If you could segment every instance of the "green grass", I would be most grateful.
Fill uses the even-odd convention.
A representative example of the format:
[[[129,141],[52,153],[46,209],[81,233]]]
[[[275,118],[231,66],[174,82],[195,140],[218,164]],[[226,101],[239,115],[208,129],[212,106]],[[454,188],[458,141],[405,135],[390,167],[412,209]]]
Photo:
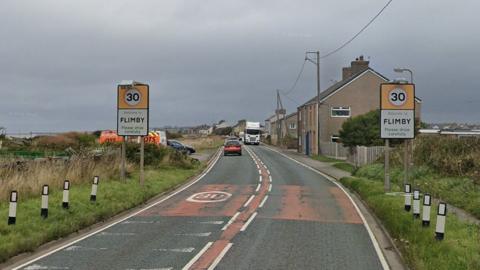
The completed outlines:
[[[403,211],[404,203],[403,197],[399,196],[389,196],[384,194],[383,190],[383,186],[382,182],[352,177],[339,180],[346,186],[358,193],[374,212],[376,216],[380,219],[391,235],[402,253],[409,267],[413,269],[480,269],[480,226],[460,221],[453,215],[448,214],[446,226],[445,237],[443,241],[434,240],[436,216],[436,205],[432,206],[431,226],[427,228],[421,227],[421,220],[416,220],[412,218],[412,213]],[[396,191],[400,190],[396,187]]]
[[[344,162],[337,162],[339,163],[334,163],[333,166],[337,168],[351,173],[352,175],[356,170],[356,168],[352,165],[350,163]]]
[[[332,163],[336,162],[340,162],[341,160],[336,159],[321,155],[312,155],[311,158],[322,162]]]
[[[23,200],[20,193],[17,209],[17,224],[13,226],[7,226],[8,210],[8,203],[0,203],[0,216],[3,220],[0,224],[0,262],[3,262],[9,258],[23,252],[33,251],[42,244],[68,235],[93,224],[107,219],[123,211],[138,205],[158,194],[172,189],[199,172],[203,168],[189,169],[170,168],[153,169],[145,170],[145,185],[142,189],[138,182],[138,176],[135,174],[125,183],[119,181],[100,179],[97,196],[97,202],[93,203],[89,201],[91,188],[91,184],[84,184],[70,187],[70,209],[66,210],[61,207],[62,195],[62,190],[51,190],[49,198],[49,216],[46,220],[40,217],[40,197]]]
[[[414,179],[414,186],[419,188],[421,191],[430,193],[433,196],[447,202],[468,212],[474,216],[480,219],[480,187],[467,177],[445,177],[436,174],[426,167],[416,167],[412,175]],[[366,178],[377,181],[383,181],[384,175],[384,169],[383,164],[372,164],[360,168],[355,172],[355,176]],[[395,167],[390,170],[391,182],[400,187],[403,183],[404,174],[402,168]]]

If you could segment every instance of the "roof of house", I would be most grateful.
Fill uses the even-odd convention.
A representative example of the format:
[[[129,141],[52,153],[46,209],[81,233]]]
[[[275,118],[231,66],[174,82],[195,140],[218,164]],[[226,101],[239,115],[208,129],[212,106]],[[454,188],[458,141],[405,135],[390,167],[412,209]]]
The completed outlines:
[[[368,68],[349,77],[332,85],[325,90],[320,93],[320,101],[322,101],[329,97],[331,95],[340,90],[345,86],[356,79],[360,77],[364,74],[368,72],[372,72],[373,73],[381,78],[386,81],[389,81],[389,79],[373,69],[369,67]],[[316,103],[317,97],[318,96],[315,96],[299,107]],[[422,100],[417,97],[414,98],[418,101],[416,102],[422,102],[420,101]]]

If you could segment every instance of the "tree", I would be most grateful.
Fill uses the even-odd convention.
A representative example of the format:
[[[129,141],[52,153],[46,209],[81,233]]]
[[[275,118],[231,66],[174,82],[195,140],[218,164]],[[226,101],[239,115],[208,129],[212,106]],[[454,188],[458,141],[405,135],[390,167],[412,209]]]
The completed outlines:
[[[344,146],[353,147],[359,145],[366,146],[370,146],[383,145],[383,141],[380,137],[380,110],[374,110],[362,115],[357,116],[349,119],[343,123],[342,128],[339,133],[340,139]]]

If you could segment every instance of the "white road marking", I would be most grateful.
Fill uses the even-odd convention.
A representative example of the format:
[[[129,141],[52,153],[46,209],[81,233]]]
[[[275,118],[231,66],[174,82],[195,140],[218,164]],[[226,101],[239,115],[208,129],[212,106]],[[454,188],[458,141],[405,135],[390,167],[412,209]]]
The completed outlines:
[[[239,214],[240,216],[240,212],[236,212],[234,215],[222,229],[222,230],[226,230],[228,227],[229,226],[235,221],[238,216]]]
[[[251,202],[254,198],[255,196],[256,195],[251,195],[250,197],[243,206],[243,207],[247,207]]]
[[[269,182],[272,183],[272,177],[273,176],[269,175]]]
[[[218,256],[213,262],[208,269],[209,270],[213,270],[219,264],[222,259],[226,254],[233,244],[232,243],[228,243],[227,245],[221,252]]]
[[[260,174],[259,178],[259,182],[262,182],[262,176]]]
[[[34,265],[29,266],[23,269],[26,270],[46,270],[53,269],[51,270],[62,269],[70,269],[69,267],[65,267],[51,266],[47,266],[36,264],[32,264]]]
[[[143,212],[159,204],[160,204],[178,194],[187,189],[202,179],[208,174],[218,161],[222,152],[220,147],[217,152],[216,156],[206,169],[198,178],[163,198],[156,202],[151,204],[146,207],[135,212],[127,216],[98,229],[88,234],[73,241],[67,243],[42,255],[28,261],[12,269],[13,270],[17,270],[52,254],[64,249],[69,246],[81,241],[92,236],[126,220]]]
[[[262,201],[259,206],[259,208],[262,208],[263,206],[267,200],[269,196],[267,194]]]
[[[196,249],[193,247],[189,247],[187,248],[183,248],[167,249],[153,249],[153,251],[170,252],[188,253],[190,253],[194,251]]]
[[[270,175],[270,172],[267,168],[267,174]]]
[[[188,270],[210,247],[213,243],[214,242],[208,242],[200,251],[200,252],[193,257],[182,269],[183,270]]]
[[[118,233],[110,232],[102,232],[97,235],[99,236],[132,236],[137,234],[135,233],[124,233],[120,232]]]
[[[290,157],[276,150],[269,147],[265,146],[265,148],[271,151],[275,152],[288,159],[324,177],[328,180],[336,185],[344,192],[351,202],[355,208],[357,212],[361,218],[364,225],[369,235],[375,250],[380,261],[382,265],[383,269],[387,270],[391,269],[387,262],[381,249],[379,244],[370,228],[370,227],[365,218],[361,212],[359,208],[349,193],[345,190],[343,186],[341,185],[333,178],[324,173],[317,170]]]
[[[224,221],[202,221],[204,222],[200,222],[198,223],[205,224],[209,224],[220,225],[224,223]]]
[[[207,237],[211,235],[211,232],[207,232],[203,233],[189,233],[177,234],[174,235],[178,236],[186,236],[203,237]]]
[[[258,170],[258,172],[261,176],[261,170]]]
[[[258,164],[256,165],[257,169],[260,169],[260,166]]]
[[[121,223],[122,224],[152,224],[156,222],[154,221],[137,221],[135,220],[129,221],[128,220]]]
[[[271,192],[272,190],[272,184],[270,184],[268,190],[268,192]]]
[[[245,231],[249,225],[253,220],[257,214],[257,212],[254,212],[247,221],[242,227],[240,231]]]
[[[107,250],[107,248],[101,248],[89,247],[75,246],[71,246],[64,249],[66,251],[94,251],[103,250]]]
[[[258,184],[256,189],[255,192],[258,192],[260,190],[261,186],[261,184]]]

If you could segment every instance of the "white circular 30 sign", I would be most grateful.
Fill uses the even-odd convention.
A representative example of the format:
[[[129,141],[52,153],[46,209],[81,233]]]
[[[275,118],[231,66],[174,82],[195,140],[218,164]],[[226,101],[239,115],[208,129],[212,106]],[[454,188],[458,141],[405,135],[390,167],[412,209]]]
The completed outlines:
[[[136,105],[140,102],[141,98],[141,92],[134,88],[132,89],[130,89],[125,92],[125,96],[124,98],[126,103],[131,106],[135,106]]]
[[[400,106],[404,105],[407,100],[407,95],[406,91],[400,88],[395,88],[389,92],[389,101],[392,105],[396,106]]]

